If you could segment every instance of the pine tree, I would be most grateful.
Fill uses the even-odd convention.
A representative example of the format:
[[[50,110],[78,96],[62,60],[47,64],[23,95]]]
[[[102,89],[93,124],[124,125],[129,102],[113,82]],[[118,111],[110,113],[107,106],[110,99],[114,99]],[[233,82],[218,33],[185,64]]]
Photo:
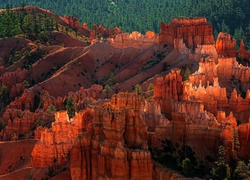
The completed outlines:
[[[230,168],[228,164],[227,164],[225,159],[226,153],[224,146],[219,146],[218,149],[218,161],[215,162],[216,166],[215,168],[212,168],[211,173],[214,179],[229,179],[230,177]]]
[[[154,90],[154,86],[151,82],[147,88],[146,97],[149,98],[153,96]]]
[[[183,174],[188,177],[193,177],[194,175],[194,166],[190,160],[189,158],[185,158],[182,162],[182,163],[181,167],[183,168],[182,171]]]
[[[52,112],[56,112],[56,110],[55,106],[51,104],[51,105],[48,106],[48,110]]]
[[[103,88],[104,95],[105,93],[106,98],[108,98],[109,93],[112,91],[109,85],[105,85],[104,90]]]
[[[249,162],[247,166],[243,161],[239,161],[237,164],[237,166],[234,172],[234,178],[241,179],[246,179],[250,177],[250,166]]]
[[[5,125],[4,121],[1,119],[0,120],[0,133],[3,128],[4,130]]]
[[[138,95],[142,95],[142,93],[141,86],[138,84],[136,84],[135,89],[136,94]]]
[[[184,71],[182,68],[181,74],[183,82],[184,81],[189,80],[189,77],[191,73],[189,68],[187,67],[189,66],[186,66]]]
[[[7,105],[8,104],[10,99],[9,98],[9,94],[10,94],[9,90],[7,86],[3,85],[1,88],[0,95],[1,101],[2,99],[3,106]]]
[[[74,98],[71,96],[67,99],[66,104],[66,108],[69,119],[73,118],[75,116],[76,110],[76,104]]]
[[[34,32],[35,28],[35,23],[33,19],[32,15],[29,14],[25,16],[23,20],[22,27],[23,32],[26,33],[30,33]]]
[[[240,144],[238,136],[238,133],[236,129],[233,129],[233,149],[235,152],[235,157],[237,158],[238,153],[240,149]]]
[[[115,83],[115,75],[112,71],[109,76],[109,79],[108,80],[110,85],[116,84]]]

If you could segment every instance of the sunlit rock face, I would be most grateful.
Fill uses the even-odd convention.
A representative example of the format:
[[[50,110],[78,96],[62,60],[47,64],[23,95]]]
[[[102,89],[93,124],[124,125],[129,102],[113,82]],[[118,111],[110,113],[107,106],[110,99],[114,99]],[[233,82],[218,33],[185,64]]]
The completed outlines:
[[[232,38],[229,33],[220,32],[217,38],[216,43],[216,49],[218,53],[218,54],[222,55],[226,57],[235,57],[236,55],[235,47],[236,45],[236,39]]]
[[[188,48],[194,49],[199,45],[205,45],[214,44],[214,37],[212,31],[212,25],[207,22],[206,18],[174,18],[169,24],[161,23],[160,28],[159,41],[162,42],[169,44],[174,44],[174,39],[180,39],[182,38],[184,43],[185,43]]]
[[[158,43],[159,35],[151,31],[147,31],[145,35],[143,35],[140,33],[136,31],[135,31],[130,34],[128,33],[124,33],[118,34],[113,38],[109,39],[109,41],[110,45],[116,48],[122,48],[120,49],[129,48],[142,49],[146,49],[152,46],[157,43]]]

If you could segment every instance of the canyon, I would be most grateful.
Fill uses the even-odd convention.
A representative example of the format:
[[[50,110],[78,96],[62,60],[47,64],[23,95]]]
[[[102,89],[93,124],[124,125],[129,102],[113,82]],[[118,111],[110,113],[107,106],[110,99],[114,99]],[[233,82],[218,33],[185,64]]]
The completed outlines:
[[[235,50],[236,40],[227,33],[220,32],[215,42],[212,30],[212,25],[207,22],[206,18],[175,18],[169,24],[161,23],[159,34],[149,31],[144,35],[138,32],[122,33],[120,27],[105,28],[101,25],[90,31],[86,24],[80,25],[79,19],[69,16],[61,17],[50,12],[46,11],[47,15],[58,19],[60,24],[77,30],[81,36],[88,38],[90,43],[83,42],[61,32],[54,32],[54,39],[51,45],[38,44],[28,39],[19,37],[0,39],[1,50],[0,55],[1,59],[11,54],[10,49],[21,52],[29,51],[32,55],[38,51],[44,55],[32,63],[30,69],[22,68],[25,63],[30,62],[25,54],[18,63],[8,66],[3,63],[0,69],[1,105],[8,102],[1,112],[1,121],[5,124],[0,133],[0,149],[1,165],[0,178],[12,179],[19,178],[24,179],[28,177],[36,179],[48,178],[52,179],[93,180],[99,179],[106,180],[137,180],[186,179],[186,177],[175,170],[167,168],[163,161],[167,157],[172,156],[181,163],[186,157],[191,158],[187,155],[191,150],[197,166],[205,166],[211,169],[217,156],[219,146],[223,145],[226,152],[226,161],[235,160],[249,160],[250,102],[250,69],[247,64],[241,63],[239,59],[250,59],[250,53],[246,50],[242,40],[239,50]],[[67,111],[66,104],[70,97],[74,99],[76,111],[73,118],[69,118]],[[34,8],[37,12],[44,13],[43,9],[34,7],[26,7],[25,11],[29,12]],[[6,147],[12,150],[20,148],[20,152],[5,152]],[[105,94],[105,85],[109,85],[111,91]],[[170,148],[171,156],[164,154],[168,152],[165,148]],[[202,168],[201,173],[210,174]],[[183,75],[189,71],[187,78]],[[148,88],[151,83],[154,89]],[[7,89],[4,95],[3,86]],[[8,160],[14,154],[12,161]],[[137,84],[141,85],[138,91]],[[179,153],[178,157],[173,156]]]

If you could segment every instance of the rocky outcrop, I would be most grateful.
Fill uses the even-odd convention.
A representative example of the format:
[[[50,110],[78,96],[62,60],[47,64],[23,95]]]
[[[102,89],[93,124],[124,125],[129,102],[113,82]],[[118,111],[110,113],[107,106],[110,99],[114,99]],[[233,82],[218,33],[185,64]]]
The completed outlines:
[[[95,37],[99,38],[101,38],[97,36],[101,36],[103,38],[113,38],[117,35],[121,33],[121,29],[117,27],[111,28],[106,28],[101,25],[98,26],[95,26],[93,30],[90,33],[90,40],[97,38]]]
[[[233,68],[237,66],[238,62],[237,64],[236,58],[230,57],[232,58],[228,58],[224,57],[226,58],[219,58],[218,61],[218,69],[217,67],[218,76],[221,77],[228,79],[231,79],[233,75]]]
[[[65,111],[57,112],[55,115],[56,120],[52,125],[52,129],[42,129],[36,132],[37,136],[41,136],[40,140],[36,145],[32,153],[34,167],[46,167],[56,165],[60,165],[68,161],[70,151],[70,169],[72,179],[97,179],[101,178],[124,179],[143,179],[151,180],[153,175],[153,163],[151,158],[151,154],[148,150],[147,139],[147,129],[146,125],[139,115],[142,101],[142,97],[135,94],[120,93],[113,96],[110,102],[103,103],[92,110],[87,110],[81,111],[73,118],[69,120]]]
[[[172,99],[177,100],[179,100],[183,93],[183,89],[182,78],[180,74],[180,71],[182,70],[176,69],[172,69],[170,74],[168,74],[165,78],[165,79],[162,77],[158,78],[154,87],[154,97],[157,103],[158,103],[161,105],[161,109],[162,113],[166,115],[167,118],[171,118],[170,114],[172,111],[171,103],[170,103]]]
[[[88,89],[81,88],[78,92],[70,92],[67,97],[58,97],[56,98],[52,96],[46,91],[42,91],[38,93],[34,92],[37,90],[29,89],[25,89],[25,90],[21,97],[17,98],[8,105],[3,115],[3,118],[6,125],[5,129],[0,133],[0,139],[5,140],[12,140],[14,136],[16,139],[25,138],[29,138],[33,136],[33,132],[37,126],[41,126],[50,127],[51,122],[54,121],[54,117],[53,112],[50,111],[49,106],[53,105],[57,111],[65,110],[65,106],[64,102],[69,96],[73,97],[76,103],[76,107],[78,111],[85,109],[89,106],[94,103],[99,96],[102,90],[102,86],[98,85],[93,85]],[[41,135],[35,135],[37,139]]]
[[[152,179],[153,165],[150,152],[148,150],[145,134],[147,130],[143,121],[139,118],[140,98],[134,94],[120,93],[112,97],[111,103],[107,103],[95,109],[95,113],[93,127],[93,133],[87,132],[79,136],[71,152],[70,166],[72,179],[97,179],[101,178],[122,179]]]
[[[243,59],[249,60],[247,61],[250,62],[250,52],[245,49],[245,45],[243,40],[241,40],[240,44],[240,48],[237,52],[237,54],[238,58]]]
[[[249,159],[250,157],[249,153],[248,153],[250,149],[250,145],[249,141],[250,135],[250,122],[247,123],[239,125],[238,129],[238,133],[240,146],[239,156],[244,159]],[[249,119],[250,121],[250,118]]]
[[[124,33],[116,35],[115,38],[113,38],[109,39],[109,43],[112,44],[110,45],[116,48],[121,48],[121,49],[130,47],[138,49],[146,49],[152,46],[157,43],[158,43],[158,35],[153,32],[149,31],[147,31],[145,35],[143,35],[140,33],[136,31],[135,31],[130,34],[128,33]]]
[[[216,43],[216,49],[219,55],[223,55],[225,57],[236,57],[236,53],[235,49],[236,45],[236,39],[232,38],[229,33],[220,32],[217,38]]]
[[[0,132],[0,139],[5,141],[12,140],[25,139],[32,138],[33,134],[32,129],[34,129],[38,126],[41,125],[50,124],[54,119],[54,115],[50,112],[36,111],[35,113],[28,110],[27,109],[23,111],[19,109],[8,109],[3,113],[3,118],[6,124],[5,128]]]
[[[77,17],[69,16],[64,16],[63,19],[69,26],[70,28],[74,30],[78,30],[80,26],[80,22],[78,18]]]
[[[199,45],[203,45],[214,44],[214,39],[212,31],[212,25],[208,23],[206,19],[204,18],[174,18],[169,24],[161,23],[160,27],[159,42],[163,42],[169,44],[174,44],[174,39],[183,39],[183,41],[189,49],[194,49]]]
[[[218,79],[216,78],[213,80],[215,81],[213,86],[209,86],[205,87],[200,84],[197,88],[197,86],[192,86],[192,84],[190,83],[185,83],[185,91],[183,97],[184,100],[187,100],[195,102],[203,102],[206,110],[214,114],[217,114],[218,109],[225,108],[229,107],[228,106],[228,100],[226,94],[226,88],[221,88],[218,83]]]
[[[10,93],[10,98],[12,99],[23,93],[23,92],[25,88],[22,83],[16,83],[18,84],[14,84],[11,88]]]
[[[1,78],[2,84],[0,85],[4,86],[2,85],[9,87],[7,88],[11,89],[11,87],[17,83],[21,83],[26,79],[28,75],[28,71],[25,69],[17,69],[16,71],[12,72],[5,72]]]
[[[199,64],[199,68],[196,72],[189,76],[189,80],[192,84],[197,86],[201,83],[204,86],[208,84],[213,84],[214,82],[214,78],[218,77],[217,76],[217,69],[216,64],[213,58],[209,57],[205,58],[201,58]]]
[[[35,93],[29,89],[26,89],[22,95],[22,96],[15,99],[15,101],[13,101],[8,105],[6,109],[13,109],[28,110],[33,111],[35,110],[34,103]]]
[[[148,131],[153,132],[155,131],[156,126],[163,125],[167,125],[169,122],[169,120],[168,120],[162,115],[160,105],[153,99],[147,99],[141,104],[140,115],[143,120],[146,124],[148,128]]]
[[[9,94],[9,98],[13,99],[14,98],[17,96],[22,94],[25,88],[23,85],[23,82],[27,79],[28,75],[28,71],[25,69],[21,69],[19,68],[15,71],[11,72],[7,72],[3,73],[3,74],[0,78],[0,83],[1,81],[0,87],[6,86],[8,90]]]
[[[222,81],[226,79],[227,80],[231,82],[232,86],[236,88],[238,92],[243,93],[241,92],[246,93],[247,91],[250,87],[250,68],[241,64],[238,64],[235,57],[230,57],[232,58],[218,58],[218,64],[217,71],[219,79],[223,80]]]
[[[40,133],[40,140],[35,146],[32,152],[33,162],[33,167],[47,167],[57,165],[61,165],[69,160],[69,152],[72,147],[77,136],[84,130],[88,129],[88,125],[92,122],[93,116],[93,110],[86,110],[84,111],[80,111],[73,119],[68,119],[68,115],[67,115],[66,111],[60,111],[55,114],[55,121],[52,125],[51,129],[45,128]]]

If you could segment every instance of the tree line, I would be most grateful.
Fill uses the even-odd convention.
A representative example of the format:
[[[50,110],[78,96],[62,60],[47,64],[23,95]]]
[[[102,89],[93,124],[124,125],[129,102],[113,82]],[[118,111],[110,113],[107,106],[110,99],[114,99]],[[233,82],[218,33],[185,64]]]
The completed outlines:
[[[248,18],[250,15],[250,2],[247,0],[220,0],[222,1],[214,0],[205,0],[201,1],[197,0],[143,0],[145,1],[137,0],[126,0],[122,1],[118,0],[105,0],[101,1],[97,0],[55,0],[52,2],[49,0],[18,0],[14,1],[8,0],[3,0],[2,6],[8,3],[12,3],[13,7],[16,7],[23,3],[27,5],[35,5],[52,11],[61,15],[72,15],[79,18],[83,22],[87,22],[91,28],[91,23],[102,24],[106,27],[118,26],[124,31],[129,32],[137,30],[144,33],[148,30],[159,32],[159,26],[161,22],[170,22],[171,19],[175,17],[206,17],[213,25],[215,38],[219,32],[224,31],[233,35],[237,40],[244,39],[248,48],[250,47],[250,19]]]

